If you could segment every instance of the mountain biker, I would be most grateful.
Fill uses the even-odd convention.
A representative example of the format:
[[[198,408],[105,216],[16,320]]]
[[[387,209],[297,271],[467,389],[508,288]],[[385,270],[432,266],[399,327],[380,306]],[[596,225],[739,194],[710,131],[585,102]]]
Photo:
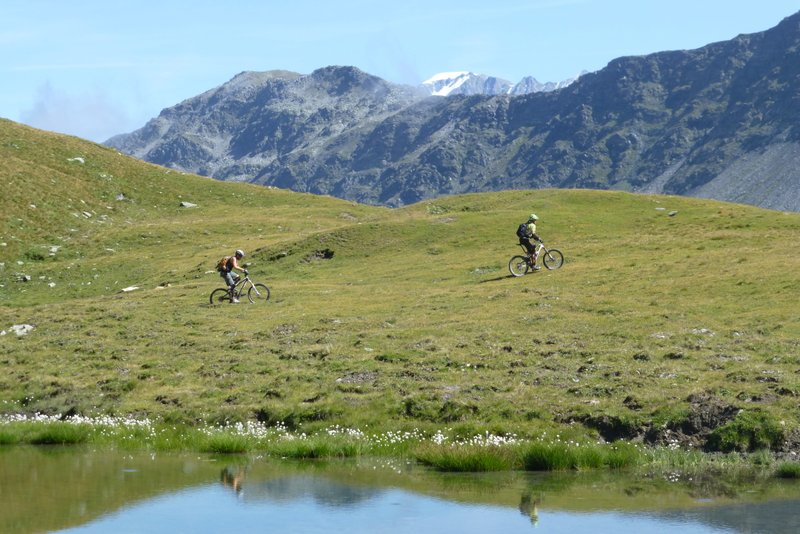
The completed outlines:
[[[535,264],[537,259],[535,254],[536,250],[535,245],[529,240],[532,238],[539,242],[543,242],[536,232],[536,223],[539,219],[536,214],[530,214],[525,225],[525,230],[524,235],[519,235],[519,243],[524,246],[529,256],[531,256],[533,269],[537,270],[541,268]]]
[[[241,277],[233,271],[236,270],[240,271],[247,275],[250,273],[239,265],[238,261],[246,255],[241,249],[237,249],[232,256],[229,257],[220,271],[220,275],[225,281],[229,288],[232,303],[238,303],[239,301],[235,295],[235,287]]]

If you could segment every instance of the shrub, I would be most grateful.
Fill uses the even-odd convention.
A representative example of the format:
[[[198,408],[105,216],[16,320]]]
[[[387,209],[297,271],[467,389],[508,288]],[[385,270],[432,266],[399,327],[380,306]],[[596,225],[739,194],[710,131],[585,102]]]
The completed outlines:
[[[44,261],[46,258],[45,254],[40,250],[31,249],[25,252],[24,255],[25,259],[32,261]]]
[[[436,408],[432,402],[417,398],[410,397],[403,400],[402,407],[402,414],[406,417],[419,420],[432,421],[437,420]]]
[[[437,420],[441,422],[447,423],[465,420],[469,420],[473,416],[479,412],[478,407],[472,404],[452,401],[448,400],[443,403],[438,414]]]
[[[761,449],[767,449],[774,450],[779,447],[784,437],[780,424],[767,414],[756,412],[743,412],[730,422],[715,429],[709,437],[706,448],[710,451],[729,452],[751,452]]]

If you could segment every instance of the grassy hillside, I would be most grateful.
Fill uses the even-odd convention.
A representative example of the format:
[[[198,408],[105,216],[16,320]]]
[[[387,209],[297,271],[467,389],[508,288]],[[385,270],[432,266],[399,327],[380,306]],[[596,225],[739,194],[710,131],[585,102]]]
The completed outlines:
[[[0,244],[0,364],[0,412],[135,414],[186,422],[254,419],[295,425],[334,424],[377,427],[463,425],[529,434],[576,422],[607,437],[686,437],[717,428],[716,440],[734,439],[743,448],[797,436],[800,350],[800,257],[797,253],[800,215],[688,198],[572,190],[515,191],[444,198],[395,211],[249,185],[218,182],[142,163],[92,143],[0,121],[0,178],[2,182]],[[217,258],[235,248],[245,248],[253,279],[269,284],[273,297],[267,304],[209,306],[208,293],[222,282],[212,268]],[[541,216],[540,235],[568,258],[563,269],[511,278],[506,263],[518,250],[513,231],[531,210]],[[31,333],[18,337],[9,329],[16,324],[33,324]]]

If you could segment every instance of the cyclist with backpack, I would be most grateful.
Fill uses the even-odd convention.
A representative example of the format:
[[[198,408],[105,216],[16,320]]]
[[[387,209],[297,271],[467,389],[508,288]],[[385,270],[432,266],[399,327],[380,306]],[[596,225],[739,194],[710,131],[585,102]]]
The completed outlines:
[[[249,275],[248,271],[240,266],[238,261],[246,255],[241,249],[237,249],[232,256],[224,256],[218,263],[217,268],[221,276],[225,281],[229,288],[232,303],[238,303],[239,301],[235,296],[235,287],[240,278],[234,271],[237,270],[242,272],[246,275]]]
[[[529,256],[532,258],[533,270],[538,270],[541,268],[536,265],[535,246],[531,241],[531,238],[537,240],[535,241],[543,242],[536,232],[536,223],[539,219],[536,214],[531,214],[526,222],[519,225],[516,235],[518,236],[520,244],[524,246]]]

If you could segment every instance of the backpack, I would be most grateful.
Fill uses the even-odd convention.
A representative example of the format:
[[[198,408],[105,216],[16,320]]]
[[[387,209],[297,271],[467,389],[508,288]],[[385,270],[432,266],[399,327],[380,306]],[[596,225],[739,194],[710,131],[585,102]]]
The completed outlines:
[[[216,270],[220,272],[224,272],[228,270],[227,266],[230,259],[230,256],[224,256],[218,261],[216,266]]]
[[[528,232],[527,223],[521,223],[517,229],[516,234],[518,238],[525,238],[529,237]]]

